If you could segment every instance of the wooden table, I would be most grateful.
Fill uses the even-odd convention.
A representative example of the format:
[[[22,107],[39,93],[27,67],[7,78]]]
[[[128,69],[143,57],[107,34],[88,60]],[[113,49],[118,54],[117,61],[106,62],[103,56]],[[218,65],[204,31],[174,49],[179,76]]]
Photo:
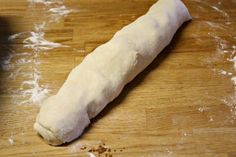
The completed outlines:
[[[59,4],[31,4],[25,0],[0,0],[0,49],[2,69],[0,75],[0,157],[11,157],[50,157],[54,156],[63,157],[77,156],[82,157],[94,156],[107,157],[160,157],[166,156],[223,157],[236,157],[236,105],[235,86],[231,80],[235,74],[233,63],[229,60],[233,58],[236,47],[236,0],[184,0],[193,17],[192,21],[186,24],[178,31],[170,45],[157,57],[151,65],[126,86],[120,96],[107,106],[99,116],[94,119],[92,123],[82,136],[70,144],[58,147],[49,146],[39,137],[33,129],[33,124],[40,106],[28,101],[32,93],[24,97],[27,90],[32,92],[32,88],[39,84],[41,91],[45,88],[49,89],[50,95],[55,94],[63,83],[71,69],[80,63],[85,56],[98,46],[109,40],[115,32],[145,13],[156,0],[68,0]],[[46,40],[55,42],[64,45],[47,51],[40,48],[36,50],[24,47],[23,41],[30,35],[29,31],[37,32],[34,27],[45,23],[44,31]],[[63,7],[63,5],[72,10],[70,14],[60,18],[47,10],[53,7]],[[10,35],[22,32],[28,32],[12,40],[6,40]],[[36,80],[35,84],[28,86],[21,82]],[[24,100],[29,104],[23,104]]]

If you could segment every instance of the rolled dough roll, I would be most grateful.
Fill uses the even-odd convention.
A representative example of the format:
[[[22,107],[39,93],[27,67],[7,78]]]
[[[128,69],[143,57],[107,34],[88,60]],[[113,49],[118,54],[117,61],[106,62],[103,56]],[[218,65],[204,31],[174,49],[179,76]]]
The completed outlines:
[[[85,57],[81,64],[74,68],[69,75],[67,79],[56,95],[50,97],[44,102],[36,119],[34,126],[35,130],[51,145],[59,145],[73,140],[80,136],[85,128],[89,125],[90,119],[94,117],[110,102],[119,95],[125,85],[129,82],[155,59],[155,58],[170,42],[178,28],[186,21],[190,20],[191,17],[187,9],[181,0],[160,0],[152,6],[146,14],[140,17],[135,21],[117,32],[111,40],[95,49],[94,51]]]

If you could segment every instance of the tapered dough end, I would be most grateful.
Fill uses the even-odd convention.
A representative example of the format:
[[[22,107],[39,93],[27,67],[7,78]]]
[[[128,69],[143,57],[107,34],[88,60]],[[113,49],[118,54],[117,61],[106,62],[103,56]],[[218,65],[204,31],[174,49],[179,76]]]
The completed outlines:
[[[63,144],[63,142],[56,137],[53,132],[43,126],[37,122],[35,122],[34,127],[34,128],[38,133],[38,134],[42,136],[43,138],[48,144],[56,146],[59,145]]]
[[[38,134],[42,136],[47,143],[54,146],[69,142],[75,139],[81,135],[84,129],[85,128],[89,125],[90,121],[87,111],[86,107],[80,104],[80,106],[76,106],[76,104],[71,103],[67,102],[70,100],[66,99],[63,102],[60,98],[60,95],[54,95],[45,100],[42,105],[40,109],[40,111],[36,118],[36,121],[34,125],[34,128]],[[71,105],[73,107],[67,107]]]

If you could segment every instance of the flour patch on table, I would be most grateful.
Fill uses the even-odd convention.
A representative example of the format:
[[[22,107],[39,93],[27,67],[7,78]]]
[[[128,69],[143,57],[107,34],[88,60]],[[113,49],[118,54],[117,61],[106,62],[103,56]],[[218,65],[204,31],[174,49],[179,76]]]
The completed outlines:
[[[62,44],[49,41],[44,38],[45,34],[45,32],[43,32],[43,30],[45,27],[45,22],[44,22],[41,24],[35,25],[35,30],[34,32],[30,32],[30,36],[23,41],[23,47],[26,48],[31,49],[36,52],[41,52],[49,50],[60,47],[62,47]]]
[[[201,12],[206,12],[207,9],[211,9],[216,12],[222,15],[222,21],[211,21],[209,16],[209,20],[202,21],[202,25],[204,25],[209,31],[210,32],[206,33],[212,40],[215,44],[211,47],[215,47],[215,51],[210,57],[206,57],[203,61],[205,63],[217,74],[223,77],[223,79],[228,79],[228,82],[232,84],[233,90],[231,94],[227,95],[222,95],[222,98],[215,98],[227,106],[230,112],[228,119],[231,123],[234,123],[236,119],[236,47],[235,42],[236,44],[236,38],[232,34],[235,30],[231,23],[232,20],[229,12],[226,10],[221,9],[224,2],[220,1],[217,3],[206,2],[206,1],[193,0],[193,1],[198,3],[202,8]],[[208,116],[209,122],[213,122],[214,121],[214,117],[215,116],[212,115]],[[228,63],[223,65],[231,65],[231,68],[230,66],[226,67],[222,65],[218,64],[219,63]],[[203,108],[199,108],[199,112],[205,112]],[[222,36],[222,32],[223,33],[227,36]]]
[[[16,89],[8,88],[4,91],[12,96],[12,103],[15,104],[20,105],[39,104],[50,94],[51,90],[49,85],[40,83],[41,77],[40,64],[42,64],[40,58],[40,54],[44,54],[55,48],[68,47],[68,46],[55,42],[45,39],[45,31],[48,26],[58,22],[69,14],[77,10],[67,8],[64,4],[64,0],[28,0],[29,4],[28,8],[30,13],[28,16],[33,16],[36,22],[33,25],[32,30],[27,31],[23,32],[19,32],[8,37],[8,42],[12,43],[16,42],[22,44],[22,47],[15,50],[9,48],[9,55],[1,59],[0,65],[2,70],[9,72],[8,77],[10,81],[15,81],[20,78],[24,78],[23,82],[19,82],[19,87]],[[28,70],[24,69],[28,68]]]

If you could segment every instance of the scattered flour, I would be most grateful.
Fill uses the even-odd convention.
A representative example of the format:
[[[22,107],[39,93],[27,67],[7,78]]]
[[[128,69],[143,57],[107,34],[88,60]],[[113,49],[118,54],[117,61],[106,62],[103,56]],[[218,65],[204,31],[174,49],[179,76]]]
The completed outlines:
[[[171,151],[167,148],[166,147],[167,157],[169,157],[174,156],[174,152]]]
[[[234,70],[236,70],[236,56],[235,56],[231,59],[229,59],[227,60],[233,62],[234,66]]]
[[[198,111],[201,112],[205,112],[209,110],[209,108],[204,106],[202,106],[198,108]]]
[[[236,92],[234,95],[225,97],[226,98],[221,99],[222,102],[227,105],[231,114],[230,116],[230,118],[231,116],[230,121],[233,125],[236,119]]]
[[[20,76],[22,72],[20,71],[22,71],[22,67],[20,67],[13,72],[15,73],[11,73],[8,78],[14,80],[19,76]]]
[[[209,116],[209,122],[213,122],[214,121],[213,116]]]
[[[1,59],[0,64],[1,69],[4,71],[9,71],[13,69],[14,67],[15,66],[11,64],[11,63],[13,56],[14,55],[10,54],[9,55]]]
[[[21,87],[18,91],[17,89],[18,94],[22,95],[23,98],[27,98],[27,100],[21,102],[17,101],[13,101],[17,104],[20,105],[24,105],[32,103],[37,104],[39,104],[49,93],[49,89],[44,88],[44,86],[41,86],[39,83],[41,75],[40,71],[38,69],[40,62],[38,57],[39,53],[41,53],[54,48],[63,46],[61,44],[48,41],[44,38],[44,31],[46,24],[44,21],[42,24],[35,24],[35,28],[34,26],[35,31],[27,34],[30,36],[23,40],[23,48],[30,49],[31,51],[31,58],[27,58],[24,56],[30,53],[24,53],[25,55],[21,56],[23,57],[19,59],[14,63],[17,65],[21,65],[31,63],[33,63],[32,68],[32,72],[30,72],[30,75],[23,72],[22,67],[20,67],[10,74],[8,78],[14,80],[20,76],[30,76],[30,80],[26,80],[22,82]],[[25,33],[19,33],[15,35],[12,36],[8,39],[13,40],[24,34],[24,35],[28,32],[23,32]],[[31,88],[24,88],[25,86],[29,87]]]
[[[64,0],[29,0],[29,1],[31,5],[35,5],[40,4],[45,5],[46,12],[46,16],[48,16],[49,20],[48,22],[50,23],[59,22],[60,20],[61,19],[66,16],[72,12],[76,12],[77,11],[73,9],[69,9],[63,4],[64,2]]]
[[[224,18],[225,21],[221,22],[215,22],[207,21],[204,23],[209,26],[210,30],[207,34],[215,41],[216,47],[216,52],[212,57],[207,60],[210,60],[206,63],[212,63],[213,66],[216,64],[213,64],[219,61],[224,62],[231,62],[233,63],[232,67],[232,71],[234,70],[234,72],[228,72],[228,71],[221,69],[213,67],[213,70],[214,71],[221,75],[228,76],[232,82],[233,87],[234,85],[234,90],[232,94],[228,96],[226,96],[222,99],[221,100],[224,104],[228,106],[231,114],[231,118],[230,119],[233,124],[236,119],[236,78],[235,74],[236,70],[236,58],[235,54],[236,54],[235,36],[233,36],[231,32],[235,32],[235,28],[231,26],[231,22],[230,16],[227,12],[223,10],[218,6],[214,4],[215,5],[211,5],[207,3],[209,2],[201,2],[197,0],[200,3],[202,3],[211,8],[215,11],[219,12]],[[223,37],[222,35],[218,35],[220,34],[218,33],[223,31],[227,37]],[[209,122],[211,122],[214,120],[212,116],[209,117]],[[205,111],[204,110],[203,108],[199,108],[200,113],[201,112]],[[218,5],[222,5],[222,3],[218,3]]]
[[[230,19],[230,18],[229,14],[225,11],[220,9],[219,7],[215,6],[211,6],[211,8],[220,13],[226,18],[226,24],[231,24]]]
[[[219,74],[231,76],[233,75],[233,73],[225,71],[225,70],[220,69],[219,72]]]
[[[80,143],[77,143],[73,144],[70,146],[68,148],[69,153],[76,153],[80,151],[80,149],[84,147],[86,145],[84,145]]]
[[[224,25],[223,27],[219,26],[219,24],[214,22],[208,21],[204,21],[206,24],[212,28],[213,27],[214,28],[221,29],[225,30]]]
[[[58,43],[51,42],[44,39],[44,37],[45,33],[43,32],[31,32],[31,36],[27,38],[23,41],[24,45],[23,47],[25,48],[32,49],[37,50],[35,51],[40,51],[53,49],[59,47],[63,46],[62,45]]]
[[[50,22],[53,21],[53,22],[57,22],[63,17],[67,16],[69,13],[74,12],[75,12],[75,10],[69,9],[65,6],[63,5],[64,6],[60,6],[53,8],[51,8],[47,11],[51,13],[50,16],[50,20],[51,18]]]
[[[231,80],[235,86],[236,84],[236,76],[235,76],[231,78]]]
[[[91,157],[96,157],[93,153],[89,152],[87,152],[88,156]]]
[[[29,3],[34,4],[41,4],[48,5],[58,3],[60,4],[63,3],[64,0],[28,0]]]
[[[21,88],[25,86],[26,84],[26,86],[30,86],[32,88],[24,90],[23,89],[22,94],[26,96],[28,95],[29,96],[29,100],[23,101],[22,104],[26,104],[30,102],[32,102],[36,104],[40,104],[41,101],[45,99],[48,95],[50,91],[49,89],[44,86],[40,86],[39,84],[40,76],[40,72],[36,69],[34,69],[33,78],[32,80],[24,81],[23,82],[21,85]]]
[[[236,103],[235,99],[236,95],[236,77],[231,73],[228,74],[233,77],[231,79],[231,80],[234,86],[235,90],[234,95],[227,97],[223,99],[222,98],[222,102],[224,102],[229,108],[232,116],[230,117],[232,117],[231,121],[232,123],[234,119],[235,121],[236,114],[235,103]],[[236,70],[236,56],[234,56],[236,51],[235,48],[236,46],[234,45],[230,45],[230,44],[225,42],[225,44],[222,44],[222,42],[217,42],[219,43],[219,47],[222,49],[224,49],[226,47],[229,49],[230,47],[230,50],[223,50],[223,52],[229,53],[231,57],[227,58],[227,61],[229,61],[233,63],[234,70]],[[227,35],[232,38],[233,41],[236,38],[234,37],[230,34],[231,35]],[[229,32],[231,32],[230,29],[228,29],[228,31]]]
[[[9,42],[10,41],[15,39],[23,35],[24,34],[29,33],[27,32],[19,32],[21,33],[14,34],[8,37]]]
[[[64,0],[28,0],[30,10],[32,15],[36,15],[44,17],[46,15],[47,18],[42,21],[42,18],[36,19],[37,23],[34,24],[33,31],[27,31],[14,34],[8,37],[8,41],[13,42],[11,41],[17,40],[22,41],[22,50],[27,51],[22,53],[18,52],[17,53],[12,50],[10,54],[4,58],[1,59],[0,65],[2,70],[6,71],[10,71],[8,78],[13,81],[21,77],[26,78],[21,83],[18,89],[6,89],[7,92],[12,94],[13,103],[19,105],[39,104],[43,100],[49,95],[50,91],[49,86],[40,84],[41,74],[39,67],[41,62],[39,57],[40,53],[45,53],[50,50],[61,47],[68,47],[60,43],[56,43],[45,39],[45,31],[48,25],[52,24],[59,21],[62,18],[66,16],[76,10],[69,9],[63,4]],[[26,71],[24,65],[29,66],[31,70]],[[33,9],[39,4],[41,9]]]
[[[227,75],[227,72],[223,70],[220,70],[220,73],[223,75]]]
[[[14,144],[14,140],[12,136],[9,138],[8,137],[8,141],[10,145],[13,145]]]
[[[72,9],[68,9],[66,6],[62,5],[63,6],[60,6],[56,8],[51,8],[47,11],[52,13],[54,14],[57,14],[63,16],[64,16],[72,12],[73,10]]]
[[[226,22],[224,23],[227,25],[231,24],[230,19],[230,15],[224,10],[219,7],[222,5],[222,2],[219,1],[218,3],[215,2],[211,3],[207,1],[197,0],[193,0],[191,1],[199,3],[196,5],[201,9],[205,11],[208,11],[209,8],[213,10],[222,15]],[[204,9],[204,7],[207,7],[207,9]]]
[[[49,41],[44,38],[45,32],[44,34],[44,30],[46,26],[46,22],[41,23],[43,24],[35,24],[35,30],[34,32],[30,32],[30,36],[28,38],[24,39],[23,44],[24,44],[23,47],[26,48],[31,49],[35,52],[41,52],[52,49],[60,47],[62,47],[62,44],[58,43],[56,43]]]

